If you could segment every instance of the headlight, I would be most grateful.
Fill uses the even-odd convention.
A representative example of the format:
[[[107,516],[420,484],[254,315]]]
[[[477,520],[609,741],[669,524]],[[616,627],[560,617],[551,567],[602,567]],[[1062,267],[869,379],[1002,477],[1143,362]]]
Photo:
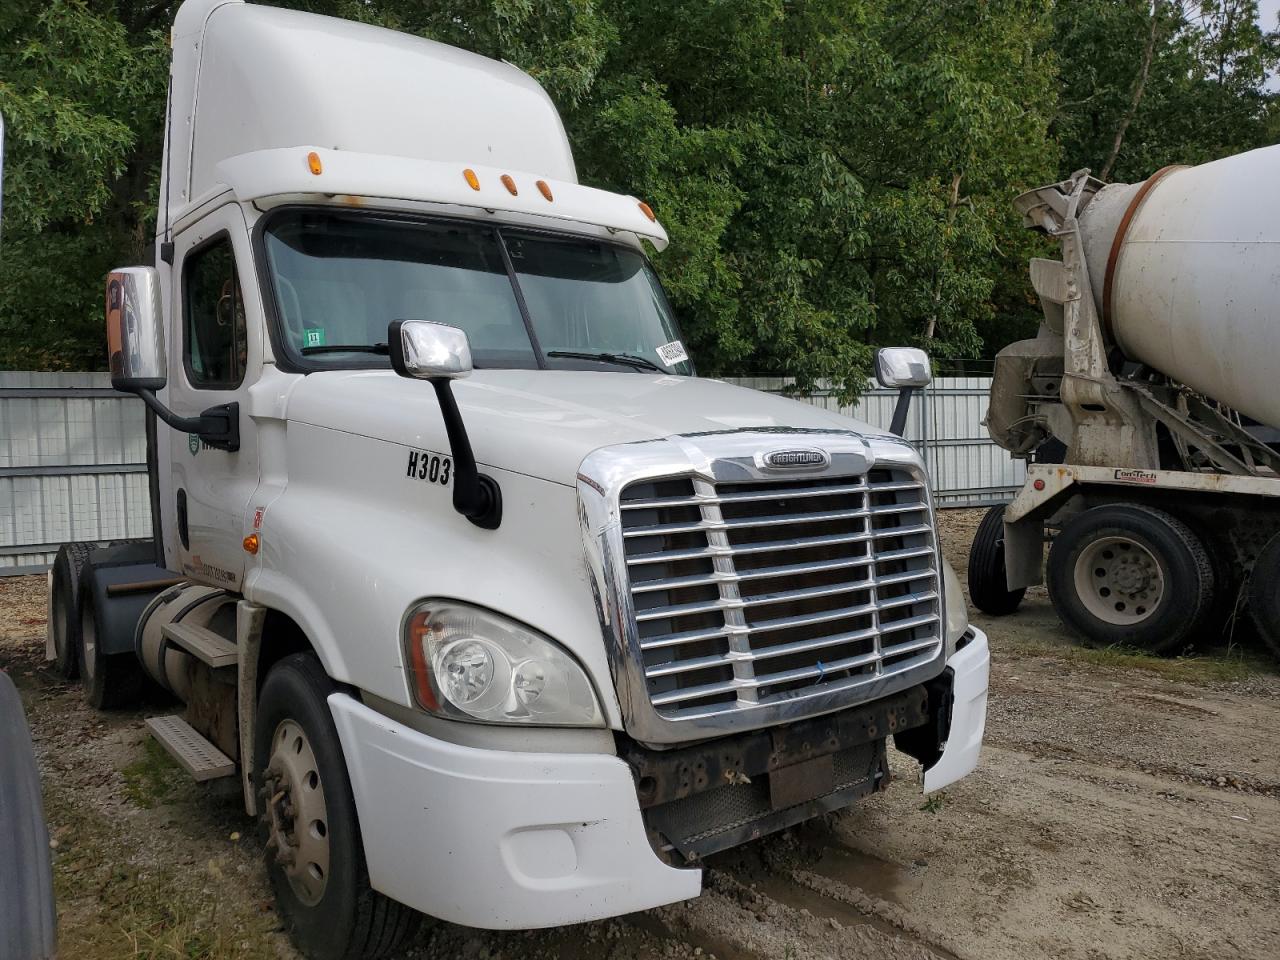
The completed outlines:
[[[573,657],[549,639],[505,617],[477,608],[449,601],[428,601],[410,610],[405,622],[406,659],[417,704],[431,713],[448,718],[490,722],[566,726],[604,726],[604,718],[589,678]]]
[[[968,616],[964,590],[950,563],[944,560],[943,565],[945,605],[946,654],[948,658],[955,651],[957,643],[968,627]]]

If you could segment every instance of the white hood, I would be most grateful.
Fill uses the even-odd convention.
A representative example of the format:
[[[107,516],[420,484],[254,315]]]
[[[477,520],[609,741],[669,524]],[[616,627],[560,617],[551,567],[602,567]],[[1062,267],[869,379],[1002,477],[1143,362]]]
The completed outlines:
[[[851,431],[868,436],[885,435],[870,425],[800,402],[712,380],[623,372],[484,370],[453,385],[477,460],[482,464],[573,486],[581,462],[589,453],[603,446],[682,435],[745,429],[790,428]],[[404,379],[389,371],[336,371],[310,374],[291,392],[286,419],[422,449],[447,450],[444,428],[434,389],[429,383]]]

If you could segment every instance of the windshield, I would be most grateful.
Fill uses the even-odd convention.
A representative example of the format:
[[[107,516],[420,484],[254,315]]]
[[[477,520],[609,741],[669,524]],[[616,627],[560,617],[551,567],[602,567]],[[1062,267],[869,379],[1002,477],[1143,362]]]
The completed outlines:
[[[325,211],[292,211],[272,220],[264,240],[280,340],[295,364],[307,369],[379,365],[388,362],[369,355],[384,353],[388,324],[393,320],[426,319],[459,327],[467,333],[476,368],[633,370],[691,375],[694,369],[684,350],[672,311],[648,260],[634,249],[603,241],[465,223],[406,219]]]

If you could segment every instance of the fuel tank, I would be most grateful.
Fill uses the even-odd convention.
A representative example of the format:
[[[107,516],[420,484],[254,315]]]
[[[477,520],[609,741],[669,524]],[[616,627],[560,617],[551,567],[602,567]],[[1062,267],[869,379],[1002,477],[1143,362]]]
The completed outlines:
[[[1280,389],[1277,385],[1277,363],[1280,353],[1280,146],[1271,146],[1193,167],[1167,167],[1140,184],[1111,184],[1097,192],[1079,219],[1093,295],[1105,329],[1127,358],[1142,363],[1265,424],[1280,427]]]

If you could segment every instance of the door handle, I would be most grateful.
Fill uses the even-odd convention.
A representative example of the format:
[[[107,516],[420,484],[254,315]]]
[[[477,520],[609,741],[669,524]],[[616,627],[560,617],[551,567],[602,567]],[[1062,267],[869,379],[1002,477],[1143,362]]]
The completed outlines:
[[[177,491],[176,502],[177,524],[179,537],[184,550],[189,550],[190,544],[189,537],[188,518],[187,495],[185,489],[181,488]]]

